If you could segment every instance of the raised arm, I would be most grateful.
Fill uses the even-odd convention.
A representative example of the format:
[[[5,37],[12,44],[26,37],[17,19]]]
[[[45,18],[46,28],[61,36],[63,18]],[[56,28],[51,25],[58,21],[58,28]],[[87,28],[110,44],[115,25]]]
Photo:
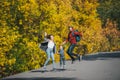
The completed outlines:
[[[45,31],[44,35],[44,39],[45,41],[49,41],[49,39],[47,37],[47,33]]]
[[[61,44],[64,45],[67,41],[66,40]]]
[[[82,38],[82,34],[79,32],[75,31],[74,34],[76,35],[80,35]]]

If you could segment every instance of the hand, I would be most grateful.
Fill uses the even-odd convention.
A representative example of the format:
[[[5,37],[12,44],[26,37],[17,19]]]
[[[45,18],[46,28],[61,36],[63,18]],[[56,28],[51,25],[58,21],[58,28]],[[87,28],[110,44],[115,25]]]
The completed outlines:
[[[38,46],[40,49],[41,44],[39,44]]]
[[[65,41],[61,44],[63,45],[67,42]]]
[[[45,31],[44,36],[47,36],[47,33]]]

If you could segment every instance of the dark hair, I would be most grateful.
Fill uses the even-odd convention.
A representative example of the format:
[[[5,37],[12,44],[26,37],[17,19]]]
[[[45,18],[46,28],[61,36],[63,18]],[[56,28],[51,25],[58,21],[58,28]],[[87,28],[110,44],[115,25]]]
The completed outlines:
[[[68,26],[68,28],[73,28],[73,26]]]
[[[51,36],[51,34],[46,36],[48,37],[46,38],[51,39],[52,34]]]

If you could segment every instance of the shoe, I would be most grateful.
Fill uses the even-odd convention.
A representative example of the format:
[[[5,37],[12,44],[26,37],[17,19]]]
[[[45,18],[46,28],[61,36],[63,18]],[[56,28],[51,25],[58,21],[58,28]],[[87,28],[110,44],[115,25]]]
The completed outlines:
[[[46,66],[45,67],[44,65],[43,70],[46,71]]]
[[[60,69],[63,69],[63,66],[60,66]]]
[[[66,65],[63,65],[63,69],[67,68],[66,67]]]
[[[75,61],[75,60],[74,58],[72,61],[72,65]]]
[[[53,68],[52,71],[56,71],[56,68]]]
[[[78,59],[80,62],[80,55],[78,53]]]

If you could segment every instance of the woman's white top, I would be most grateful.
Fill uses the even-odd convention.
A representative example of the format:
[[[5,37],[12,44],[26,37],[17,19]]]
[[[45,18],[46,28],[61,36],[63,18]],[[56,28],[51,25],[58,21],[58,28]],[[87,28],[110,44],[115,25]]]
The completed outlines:
[[[53,41],[49,40],[48,44],[48,48],[54,48],[54,44],[55,45]]]

